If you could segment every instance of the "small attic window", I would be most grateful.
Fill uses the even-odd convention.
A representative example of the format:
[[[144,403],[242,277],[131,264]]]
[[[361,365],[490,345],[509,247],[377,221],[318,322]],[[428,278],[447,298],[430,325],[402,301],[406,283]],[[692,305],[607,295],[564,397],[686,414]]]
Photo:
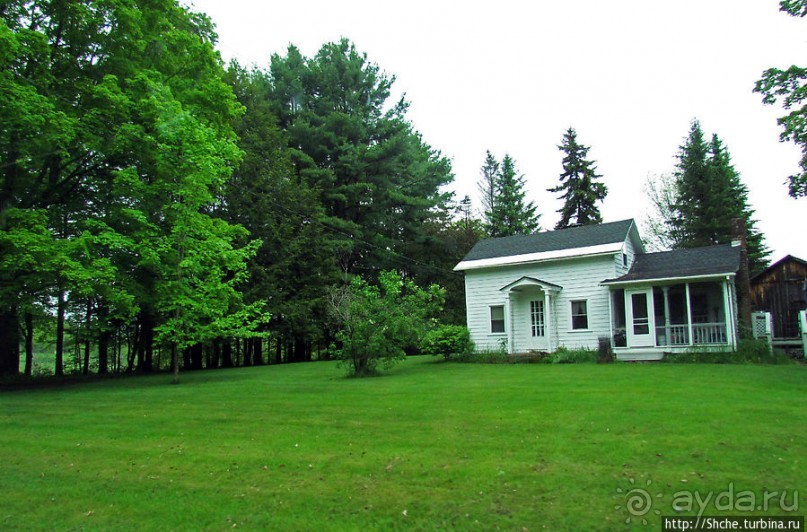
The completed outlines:
[[[628,257],[626,253],[622,253],[622,258],[623,266],[627,267],[628,265]]]

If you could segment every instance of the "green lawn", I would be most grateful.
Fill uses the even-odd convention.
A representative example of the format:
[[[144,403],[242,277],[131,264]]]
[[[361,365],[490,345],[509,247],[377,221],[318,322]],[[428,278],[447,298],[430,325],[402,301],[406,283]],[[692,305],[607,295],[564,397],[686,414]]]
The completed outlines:
[[[109,380],[57,388],[0,392],[0,529],[289,529],[458,529],[559,530],[622,529],[630,516],[630,526],[659,530],[659,516],[672,514],[672,495],[680,490],[725,491],[787,491],[787,505],[793,502],[793,489],[807,495],[807,366],[628,364],[594,365],[496,365],[440,363],[421,357],[410,359],[380,378],[348,379],[331,362],[187,373],[176,387],[167,375]],[[654,494],[651,511],[641,517],[627,512],[625,492],[639,486]],[[804,515],[805,500],[796,514]]]

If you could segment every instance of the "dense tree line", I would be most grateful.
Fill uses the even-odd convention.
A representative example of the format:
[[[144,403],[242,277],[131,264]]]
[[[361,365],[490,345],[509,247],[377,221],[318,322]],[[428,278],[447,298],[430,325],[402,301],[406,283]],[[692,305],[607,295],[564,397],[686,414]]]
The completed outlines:
[[[452,226],[450,197],[440,189],[453,178],[449,161],[425,143],[406,118],[407,101],[389,102],[391,79],[347,41],[327,44],[312,58],[304,58],[295,47],[273,57],[267,69],[224,68],[214,49],[215,35],[210,21],[170,0],[144,2],[125,0],[72,2],[16,0],[0,6],[0,98],[0,141],[2,178],[0,204],[0,374],[17,374],[24,345],[24,373],[31,373],[36,332],[55,340],[54,372],[61,375],[70,359],[80,371],[139,370],[215,367],[308,359],[332,340],[325,300],[330,288],[356,273],[372,280],[381,270],[395,268],[412,280],[458,285],[450,266],[468,247],[467,231]]]
[[[444,187],[454,179],[449,159],[426,143],[407,118],[407,100],[390,100],[394,80],[345,39],[325,45],[311,58],[292,46],[263,67],[224,66],[215,50],[215,33],[209,18],[181,6],[176,0],[85,0],[80,2],[14,0],[0,3],[0,297],[0,375],[32,374],[36,342],[54,351],[53,373],[197,369],[299,361],[346,352],[363,370],[371,370],[355,347],[379,331],[357,336],[346,327],[356,301],[380,306],[431,292],[428,308],[445,323],[463,324],[465,319],[463,277],[451,270],[480,238],[526,234],[540,230],[538,207],[526,198],[526,180],[508,153],[499,161],[488,151],[481,170],[482,217],[476,217],[469,196],[456,203]],[[692,136],[681,154],[668,228],[677,246],[719,243],[729,217],[745,216],[753,260],[764,260],[765,251],[747,205],[747,192],[717,136],[708,144]],[[558,227],[602,222],[598,207],[608,191],[571,127],[562,138],[563,170],[556,191],[564,201]],[[710,199],[720,197],[720,216]],[[396,355],[412,346],[395,344]]]

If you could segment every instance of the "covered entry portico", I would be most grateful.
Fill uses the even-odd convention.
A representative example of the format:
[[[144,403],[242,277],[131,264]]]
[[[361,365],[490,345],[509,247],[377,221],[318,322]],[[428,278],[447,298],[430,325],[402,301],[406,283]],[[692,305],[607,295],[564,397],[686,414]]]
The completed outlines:
[[[505,314],[507,337],[507,350],[509,354],[553,350],[557,341],[554,323],[554,302],[558,293],[563,288],[558,285],[530,277],[525,276],[499,289],[506,295]]]

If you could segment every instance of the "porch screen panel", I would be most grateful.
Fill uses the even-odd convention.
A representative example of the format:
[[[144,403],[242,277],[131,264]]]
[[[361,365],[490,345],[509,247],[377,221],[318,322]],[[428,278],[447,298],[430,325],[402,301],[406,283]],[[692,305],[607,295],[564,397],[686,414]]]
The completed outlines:
[[[635,335],[640,335],[649,334],[649,323],[647,293],[635,293],[631,295],[631,301],[633,316],[633,331]]]
[[[540,300],[535,300],[530,302],[531,328],[532,337],[543,337],[545,333],[544,301]]]

